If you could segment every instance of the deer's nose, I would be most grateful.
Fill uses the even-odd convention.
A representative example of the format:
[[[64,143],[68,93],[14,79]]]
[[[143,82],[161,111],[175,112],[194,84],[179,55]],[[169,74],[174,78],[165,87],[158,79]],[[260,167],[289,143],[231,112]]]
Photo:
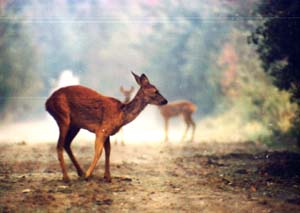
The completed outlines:
[[[168,103],[168,102],[165,98],[161,103],[161,105],[164,105]]]

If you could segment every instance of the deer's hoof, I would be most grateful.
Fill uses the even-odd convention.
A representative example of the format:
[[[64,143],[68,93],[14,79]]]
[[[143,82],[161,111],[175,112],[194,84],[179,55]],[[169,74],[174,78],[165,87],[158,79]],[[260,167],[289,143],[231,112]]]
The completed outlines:
[[[79,177],[84,177],[84,172],[82,171],[78,171],[77,173]]]
[[[85,181],[89,181],[91,177],[92,176],[86,176],[82,177]]]
[[[104,181],[110,183],[112,182],[112,179],[110,175],[104,175]]]
[[[69,183],[70,182],[70,178],[66,176],[64,176],[62,180],[64,181],[62,182]]]
[[[81,176],[80,177],[79,175],[78,180],[83,180],[81,181],[85,180],[85,176],[83,175]]]

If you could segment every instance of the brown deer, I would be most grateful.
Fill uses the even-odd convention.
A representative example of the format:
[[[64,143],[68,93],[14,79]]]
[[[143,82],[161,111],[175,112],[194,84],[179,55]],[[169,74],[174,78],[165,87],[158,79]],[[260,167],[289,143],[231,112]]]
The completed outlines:
[[[121,127],[135,119],[148,104],[161,105],[167,104],[167,100],[161,95],[155,86],[151,84],[145,74],[138,76],[132,72],[133,76],[140,87],[135,97],[130,102],[125,104],[114,98],[110,97],[104,96],[88,88],[81,86],[70,86],[59,89],[52,94],[46,102],[46,109],[54,118],[59,128],[59,137],[57,147],[57,151],[58,157],[62,171],[64,181],[69,181],[69,179],[65,165],[63,154],[63,150],[65,149],[76,169],[79,176],[84,176],[86,180],[91,176],[96,165],[102,153],[103,147],[105,151],[105,166],[104,179],[111,182],[110,167],[110,136],[116,133]],[[93,160],[85,174],[84,173],[72,152],[70,145],[81,128],[91,131],[96,134],[95,145],[95,151]]]
[[[182,137],[181,141],[183,141],[185,138],[190,127],[191,125],[192,127],[192,135],[190,141],[193,141],[195,132],[196,125],[194,121],[193,120],[192,115],[197,109],[197,107],[193,102],[183,100],[181,101],[172,102],[168,104],[163,106],[159,106],[160,112],[163,117],[164,121],[165,129],[165,142],[168,141],[168,130],[169,118],[174,117],[182,115],[185,123],[186,124],[186,128]]]
[[[127,103],[131,100],[132,93],[134,92],[134,87],[132,86],[127,90],[123,88],[125,87],[121,86],[120,88],[120,92],[124,95],[125,98],[123,102],[124,103],[126,104]],[[121,145],[125,145],[124,140],[124,133],[123,128],[120,128],[119,132],[118,133],[119,137],[120,136],[121,141]],[[115,144],[117,144],[117,140],[116,139]]]

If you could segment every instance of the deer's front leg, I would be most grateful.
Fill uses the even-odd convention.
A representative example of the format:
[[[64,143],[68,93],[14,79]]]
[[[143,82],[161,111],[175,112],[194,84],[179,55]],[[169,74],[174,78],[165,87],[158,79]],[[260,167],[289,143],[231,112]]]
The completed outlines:
[[[91,164],[86,173],[85,178],[86,179],[87,179],[92,175],[92,171],[93,172],[96,165],[102,153],[103,148],[104,144],[104,141],[105,137],[103,135],[97,134],[96,133],[95,148],[94,158]]]
[[[108,136],[107,139],[106,139],[104,144],[105,156],[105,168],[104,179],[109,182],[111,182],[110,167],[110,152],[111,148],[110,143],[110,139]]]

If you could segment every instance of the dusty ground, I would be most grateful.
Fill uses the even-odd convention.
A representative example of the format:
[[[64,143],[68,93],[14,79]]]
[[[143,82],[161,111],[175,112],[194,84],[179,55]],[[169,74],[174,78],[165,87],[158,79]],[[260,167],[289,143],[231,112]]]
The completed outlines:
[[[94,175],[90,181],[79,180],[71,163],[67,161],[72,181],[67,184],[61,181],[61,173],[56,155],[55,144],[43,144],[33,145],[24,143],[5,145],[0,143],[0,212],[214,212],[300,212],[300,154],[296,152],[280,151],[267,151],[265,147],[250,142],[246,143],[225,144],[215,143],[195,143],[183,145],[112,145],[111,170],[113,178],[112,183],[103,182],[103,156],[97,166]],[[75,154],[86,169],[93,158],[93,146],[91,142],[84,145],[73,145]]]

